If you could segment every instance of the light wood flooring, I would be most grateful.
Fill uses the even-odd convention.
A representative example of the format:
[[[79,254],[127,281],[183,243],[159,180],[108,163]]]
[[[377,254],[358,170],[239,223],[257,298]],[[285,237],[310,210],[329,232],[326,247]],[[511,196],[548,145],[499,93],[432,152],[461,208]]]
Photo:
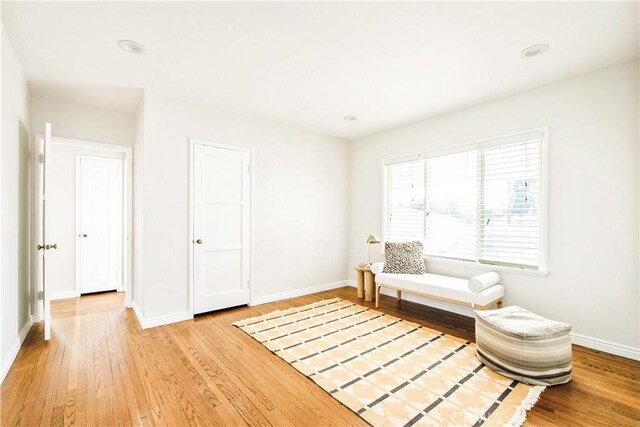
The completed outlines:
[[[198,317],[194,320],[141,331],[133,311],[123,308],[123,294],[110,293],[54,302],[52,340],[44,343],[40,324],[33,327],[1,388],[0,424],[4,426],[71,425],[85,426],[148,425],[213,425],[334,426],[367,425],[364,421],[282,360],[231,324],[234,320],[335,297],[353,300],[373,308],[373,304],[356,300],[354,288],[347,287],[265,305],[230,309]],[[548,388],[528,416],[526,425],[640,425],[640,363],[574,345],[574,380],[566,385]],[[392,298],[382,296],[380,310],[472,341],[474,337],[472,319],[405,301],[398,303]]]

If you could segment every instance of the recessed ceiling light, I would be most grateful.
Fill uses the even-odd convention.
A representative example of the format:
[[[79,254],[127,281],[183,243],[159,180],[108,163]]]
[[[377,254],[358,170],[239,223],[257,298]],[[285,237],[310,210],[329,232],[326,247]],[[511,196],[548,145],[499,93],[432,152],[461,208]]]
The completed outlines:
[[[352,122],[357,120],[357,117],[352,115],[348,115],[343,117],[343,120],[348,122]]]
[[[547,44],[537,44],[530,46],[525,49],[520,53],[524,57],[532,57],[537,56],[544,53],[548,50],[550,46]]]
[[[146,48],[139,43],[131,40],[122,39],[117,42],[118,46],[123,50],[129,53],[141,55],[146,53]]]

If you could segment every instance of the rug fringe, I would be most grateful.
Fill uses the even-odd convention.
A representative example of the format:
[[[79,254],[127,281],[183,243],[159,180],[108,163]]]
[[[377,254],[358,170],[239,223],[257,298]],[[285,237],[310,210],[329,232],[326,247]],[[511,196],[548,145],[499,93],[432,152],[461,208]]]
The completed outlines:
[[[534,386],[529,392],[527,396],[521,403],[517,409],[516,412],[511,419],[507,424],[508,426],[519,427],[525,422],[527,413],[528,410],[532,409],[538,400],[541,394],[546,388],[545,386]]]

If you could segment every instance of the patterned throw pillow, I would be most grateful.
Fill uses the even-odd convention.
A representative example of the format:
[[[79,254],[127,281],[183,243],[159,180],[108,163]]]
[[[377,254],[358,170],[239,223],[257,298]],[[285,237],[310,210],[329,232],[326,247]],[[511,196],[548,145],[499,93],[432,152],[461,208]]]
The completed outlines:
[[[384,266],[383,273],[410,274],[426,274],[426,269],[423,257],[423,244],[419,241],[412,241],[414,242],[398,243],[385,242],[385,256],[386,260]]]

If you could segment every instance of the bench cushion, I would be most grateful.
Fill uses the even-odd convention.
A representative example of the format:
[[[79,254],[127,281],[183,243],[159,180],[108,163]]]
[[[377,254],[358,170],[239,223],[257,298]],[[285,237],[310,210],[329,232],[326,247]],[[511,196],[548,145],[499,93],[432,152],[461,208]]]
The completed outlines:
[[[501,285],[495,285],[476,293],[471,291],[468,286],[468,280],[459,278],[434,274],[402,274],[380,273],[375,276],[376,283],[405,289],[408,292],[414,291],[421,294],[426,294],[472,304],[482,305],[486,305],[504,296],[504,287]]]

